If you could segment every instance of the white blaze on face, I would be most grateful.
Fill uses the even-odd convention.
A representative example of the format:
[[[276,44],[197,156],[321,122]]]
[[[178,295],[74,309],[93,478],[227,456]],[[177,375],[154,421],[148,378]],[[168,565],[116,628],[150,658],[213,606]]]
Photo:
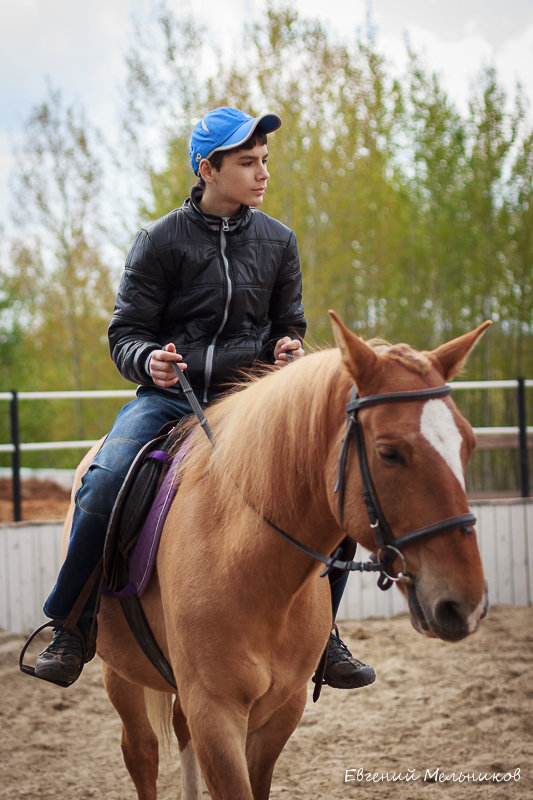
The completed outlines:
[[[430,444],[446,462],[464,490],[465,484],[463,467],[460,455],[462,441],[462,437],[453,418],[452,413],[444,401],[437,399],[433,399],[426,402],[422,411],[420,425],[420,430],[422,434]]]

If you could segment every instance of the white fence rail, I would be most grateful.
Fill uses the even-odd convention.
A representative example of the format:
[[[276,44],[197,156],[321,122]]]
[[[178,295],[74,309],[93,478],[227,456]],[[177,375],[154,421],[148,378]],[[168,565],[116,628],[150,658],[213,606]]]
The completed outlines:
[[[21,400],[94,399],[119,399],[130,400],[134,398],[136,394],[134,390],[89,390],[87,391],[54,391],[32,392],[0,392],[0,400],[12,404],[15,399],[18,404]],[[89,450],[98,440],[71,440],[56,442],[34,442],[30,443],[18,442],[12,442],[0,444],[0,453],[30,452],[35,451],[66,449],[78,449]]]
[[[134,390],[90,390],[84,391],[0,392],[0,401],[12,403],[15,395],[17,403],[24,400],[87,399],[118,398],[131,399],[136,395]],[[503,447],[518,447],[520,430],[519,426],[507,426],[505,427],[482,427],[473,429],[478,439],[478,448],[483,449],[491,449]],[[78,448],[87,450],[95,444],[97,440],[73,440],[60,442],[6,443],[0,444],[0,453],[14,453],[17,449],[21,452]],[[521,380],[471,381],[455,381],[451,384],[454,390],[474,389],[479,390],[499,389],[516,390],[522,385],[524,390],[533,388],[533,380]],[[533,444],[533,425],[525,428],[528,444]]]
[[[130,401],[135,395],[135,391],[131,389],[96,389],[89,391],[57,392],[0,392],[0,401],[12,403],[15,395],[17,403],[23,400],[80,400],[110,398],[122,398]],[[474,428],[480,449],[490,449],[496,447],[518,447],[519,426],[506,426],[508,427]],[[17,448],[21,452],[28,452],[40,450],[68,450],[74,448],[88,449],[97,443],[95,439],[60,442],[21,442],[17,444],[9,442],[0,445],[0,453],[13,453]],[[523,380],[490,381],[453,381],[452,385],[453,389],[512,389],[516,391],[522,383],[523,389],[533,389],[533,380]],[[529,445],[533,442],[533,426],[528,426],[525,431]]]
[[[16,523],[0,526],[0,627],[15,633],[27,633],[43,622],[42,604],[55,582],[61,559],[61,523]],[[488,583],[490,602],[521,606],[533,603],[533,500],[489,501],[471,504],[478,521],[477,527],[485,572]],[[377,588],[375,575],[368,573],[352,573],[338,613],[338,619],[363,619],[369,617],[389,617],[407,610],[405,601],[396,587],[384,593]]]
[[[14,520],[18,521],[22,520],[20,475],[21,471],[21,456],[23,452],[65,449],[75,449],[87,450],[95,444],[97,440],[82,440],[55,442],[20,442],[18,415],[19,402],[27,400],[83,399],[114,398],[131,399],[136,393],[132,390],[94,390],[88,391],[0,392],[0,401],[7,401],[9,405],[11,436],[12,442],[0,444],[0,453],[7,453],[11,455],[12,467]],[[516,393],[517,405],[518,425],[506,427],[475,428],[478,449],[518,448],[520,483],[520,496],[526,498],[530,496],[530,476],[528,449],[533,445],[533,426],[526,425],[526,390],[533,388],[533,381],[520,378],[516,380],[453,382],[454,389],[463,390],[513,389]]]

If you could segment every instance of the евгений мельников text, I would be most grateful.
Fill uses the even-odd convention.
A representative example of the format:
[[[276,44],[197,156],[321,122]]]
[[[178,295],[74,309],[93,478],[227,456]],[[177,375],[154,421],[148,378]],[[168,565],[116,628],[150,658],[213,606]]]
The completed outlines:
[[[487,772],[463,770],[444,770],[439,767],[430,768],[420,771],[410,768],[404,771],[400,770],[387,772],[373,771],[368,771],[361,767],[360,768],[346,769],[344,776],[344,783],[354,782],[361,783],[384,783],[411,782],[420,781],[430,783],[505,783],[516,782],[520,780],[520,767],[508,772]]]

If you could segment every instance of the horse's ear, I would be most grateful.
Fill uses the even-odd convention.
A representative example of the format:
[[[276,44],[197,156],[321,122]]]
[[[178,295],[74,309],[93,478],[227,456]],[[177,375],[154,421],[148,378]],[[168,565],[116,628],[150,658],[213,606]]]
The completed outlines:
[[[334,311],[329,310],[333,330],[337,344],[341,352],[343,362],[356,384],[361,391],[361,383],[365,383],[365,378],[375,377],[377,368],[378,358],[374,350],[355,334],[346,327]]]
[[[474,330],[450,341],[438,347],[433,351],[425,353],[443,376],[445,380],[449,380],[459,372],[479,338],[492,323],[489,319]]]

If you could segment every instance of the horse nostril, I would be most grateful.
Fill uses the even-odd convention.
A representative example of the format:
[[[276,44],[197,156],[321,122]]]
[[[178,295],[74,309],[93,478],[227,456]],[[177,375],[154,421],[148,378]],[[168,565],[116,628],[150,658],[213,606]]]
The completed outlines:
[[[439,626],[447,632],[449,638],[462,638],[465,632],[466,618],[461,608],[460,604],[452,600],[440,600],[435,607],[435,618]]]

